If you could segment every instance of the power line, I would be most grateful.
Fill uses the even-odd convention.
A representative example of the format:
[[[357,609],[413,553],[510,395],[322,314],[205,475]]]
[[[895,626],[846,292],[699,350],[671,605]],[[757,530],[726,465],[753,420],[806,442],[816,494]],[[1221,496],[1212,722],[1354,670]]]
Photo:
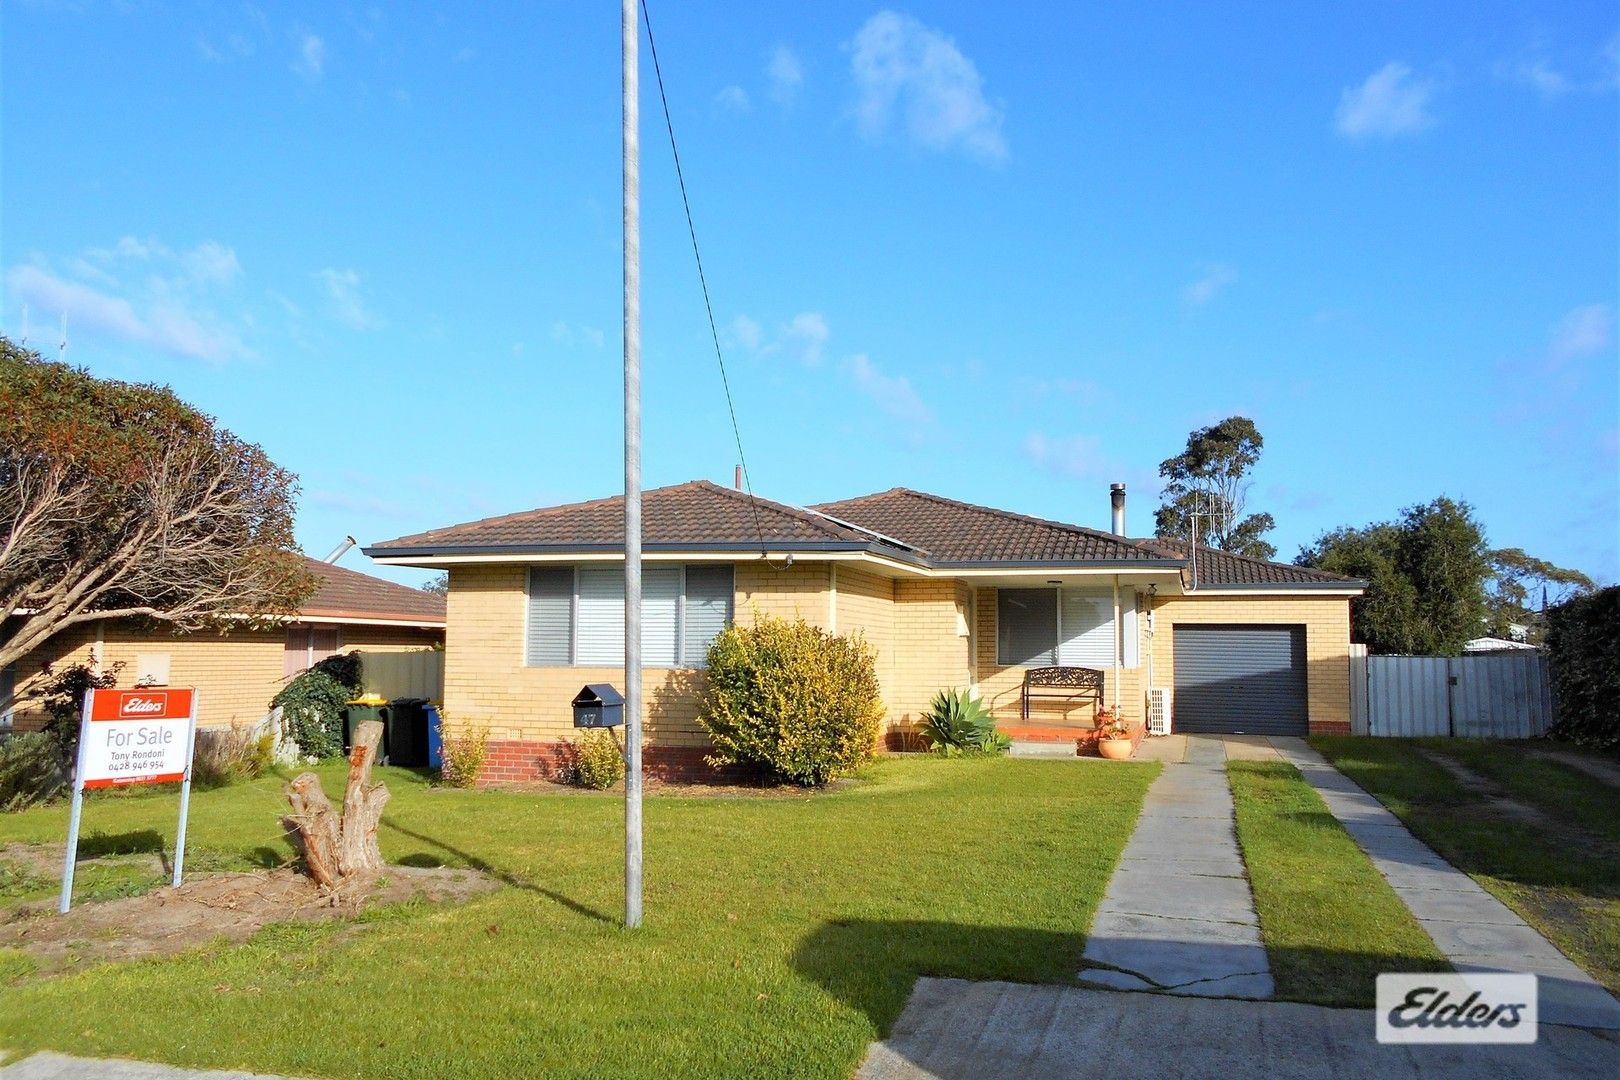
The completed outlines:
[[[768,554],[761,526],[757,501],[752,490],[751,477],[746,460],[711,299],[708,287],[680,156],[646,0],[640,0],[661,103],[702,294],[742,472],[745,490],[748,497],[756,532],[763,556]]]

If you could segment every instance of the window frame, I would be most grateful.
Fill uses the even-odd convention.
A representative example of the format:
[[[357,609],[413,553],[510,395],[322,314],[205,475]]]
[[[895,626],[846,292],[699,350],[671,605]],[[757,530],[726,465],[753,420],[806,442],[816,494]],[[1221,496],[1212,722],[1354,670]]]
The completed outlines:
[[[1089,589],[1083,586],[1005,586],[997,589],[996,618],[996,663],[1001,668],[1029,668],[1049,666],[1088,666],[1084,664],[1063,664],[1062,653],[1065,642],[1063,624],[1064,591],[1077,593],[1088,598],[1102,596],[1101,590]],[[1044,592],[1054,594],[1053,642],[1050,647],[1052,665],[1005,659],[1002,649],[1002,593],[1021,592]],[[1114,655],[1103,666],[1111,666],[1116,663],[1123,667],[1133,666],[1125,662],[1130,652],[1125,625],[1121,625],[1111,637],[1116,644],[1111,645],[1111,652],[1117,650],[1126,656]],[[1114,621],[1112,598],[1110,594],[1104,607],[1106,614],[1101,626],[1110,626]],[[1122,596],[1119,614],[1121,623],[1126,621],[1126,607]]]
[[[551,564],[532,564],[525,568],[524,582],[523,663],[524,668],[610,668],[624,663],[622,658],[616,662],[582,662],[579,657],[581,600],[580,589],[581,571],[616,570],[620,573],[622,594],[623,565],[612,563],[583,563],[561,567]],[[567,629],[567,660],[565,664],[533,662],[530,652],[530,624],[533,594],[532,575],[536,569],[567,569],[570,573],[569,607]],[[673,566],[678,572],[674,626],[674,663],[641,664],[643,669],[666,670],[703,670],[707,656],[688,658],[686,634],[688,593],[688,568],[693,565],[709,568],[720,566],[729,571],[730,581],[722,630],[734,624],[736,604],[736,569],[734,563],[694,564],[678,563]],[[668,568],[669,564],[657,563],[643,569]]]

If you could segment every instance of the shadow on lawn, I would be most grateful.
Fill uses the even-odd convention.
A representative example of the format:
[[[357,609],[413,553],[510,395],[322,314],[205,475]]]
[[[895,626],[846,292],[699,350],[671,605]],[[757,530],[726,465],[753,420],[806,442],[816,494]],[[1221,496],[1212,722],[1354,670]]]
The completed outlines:
[[[602,912],[554,890],[539,885],[527,878],[496,866],[479,856],[398,824],[385,817],[380,822],[381,826],[440,850],[470,867],[509,886],[544,896],[579,914],[604,923],[615,924],[617,920]],[[399,860],[399,865],[424,867],[443,866],[444,862],[428,854],[412,854]]]
[[[886,1035],[906,1004],[918,977],[1074,985],[1081,968],[1093,966],[1082,959],[1087,935],[1007,926],[986,927],[923,921],[851,920],[823,923],[803,939],[792,957],[795,971],[868,1017],[875,1029]],[[1268,952],[1279,995],[1291,1000],[1350,1007],[1369,1007],[1373,1004],[1376,975],[1383,972],[1436,970],[1435,961],[1388,954],[1332,951],[1314,948],[1282,948]],[[1126,999],[1109,990],[1099,1006],[1116,1010]],[[1164,943],[1143,940],[1140,945],[1145,952],[1162,951]],[[1130,955],[1133,942],[1125,941],[1115,955]]]

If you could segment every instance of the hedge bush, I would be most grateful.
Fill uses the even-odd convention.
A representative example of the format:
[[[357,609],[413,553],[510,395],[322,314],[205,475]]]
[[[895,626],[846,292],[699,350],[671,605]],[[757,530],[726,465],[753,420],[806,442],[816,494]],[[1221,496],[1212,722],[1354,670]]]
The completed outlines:
[[[850,773],[872,757],[883,713],[873,650],[861,637],[832,635],[799,619],[793,622],[761,614],[751,626],[732,625],[718,635],[708,651],[707,688],[697,719],[714,743],[714,752],[705,759],[715,766],[738,764],[758,766],[770,777],[813,786]]]
[[[0,812],[18,811],[49,800],[64,791],[68,783],[68,773],[59,743],[51,734],[41,731],[0,737]]]
[[[579,784],[598,790],[604,790],[619,782],[625,776],[626,766],[621,749],[614,735],[608,730],[589,730],[574,744],[573,774]]]
[[[360,662],[358,656],[339,654],[324,659],[293,678],[270,702],[271,707],[282,707],[288,730],[302,753],[316,758],[339,757],[343,751],[342,708],[360,691]]]
[[[1548,610],[1545,644],[1550,659],[1557,712],[1551,734],[1596,749],[1620,748],[1620,586],[1611,586],[1596,592],[1576,597]]]

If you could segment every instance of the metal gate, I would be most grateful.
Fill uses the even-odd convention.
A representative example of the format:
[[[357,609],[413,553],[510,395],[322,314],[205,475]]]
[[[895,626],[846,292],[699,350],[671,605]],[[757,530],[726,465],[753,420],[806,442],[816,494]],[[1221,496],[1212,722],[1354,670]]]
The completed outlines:
[[[1293,625],[1182,625],[1174,627],[1174,730],[1182,732],[1306,735],[1308,719],[1304,627]]]
[[[1553,702],[1546,658],[1539,653],[1528,651],[1456,657],[1387,656],[1352,655],[1352,731],[1357,734],[1405,737],[1448,735],[1493,738],[1528,738],[1544,734],[1553,721]]]

